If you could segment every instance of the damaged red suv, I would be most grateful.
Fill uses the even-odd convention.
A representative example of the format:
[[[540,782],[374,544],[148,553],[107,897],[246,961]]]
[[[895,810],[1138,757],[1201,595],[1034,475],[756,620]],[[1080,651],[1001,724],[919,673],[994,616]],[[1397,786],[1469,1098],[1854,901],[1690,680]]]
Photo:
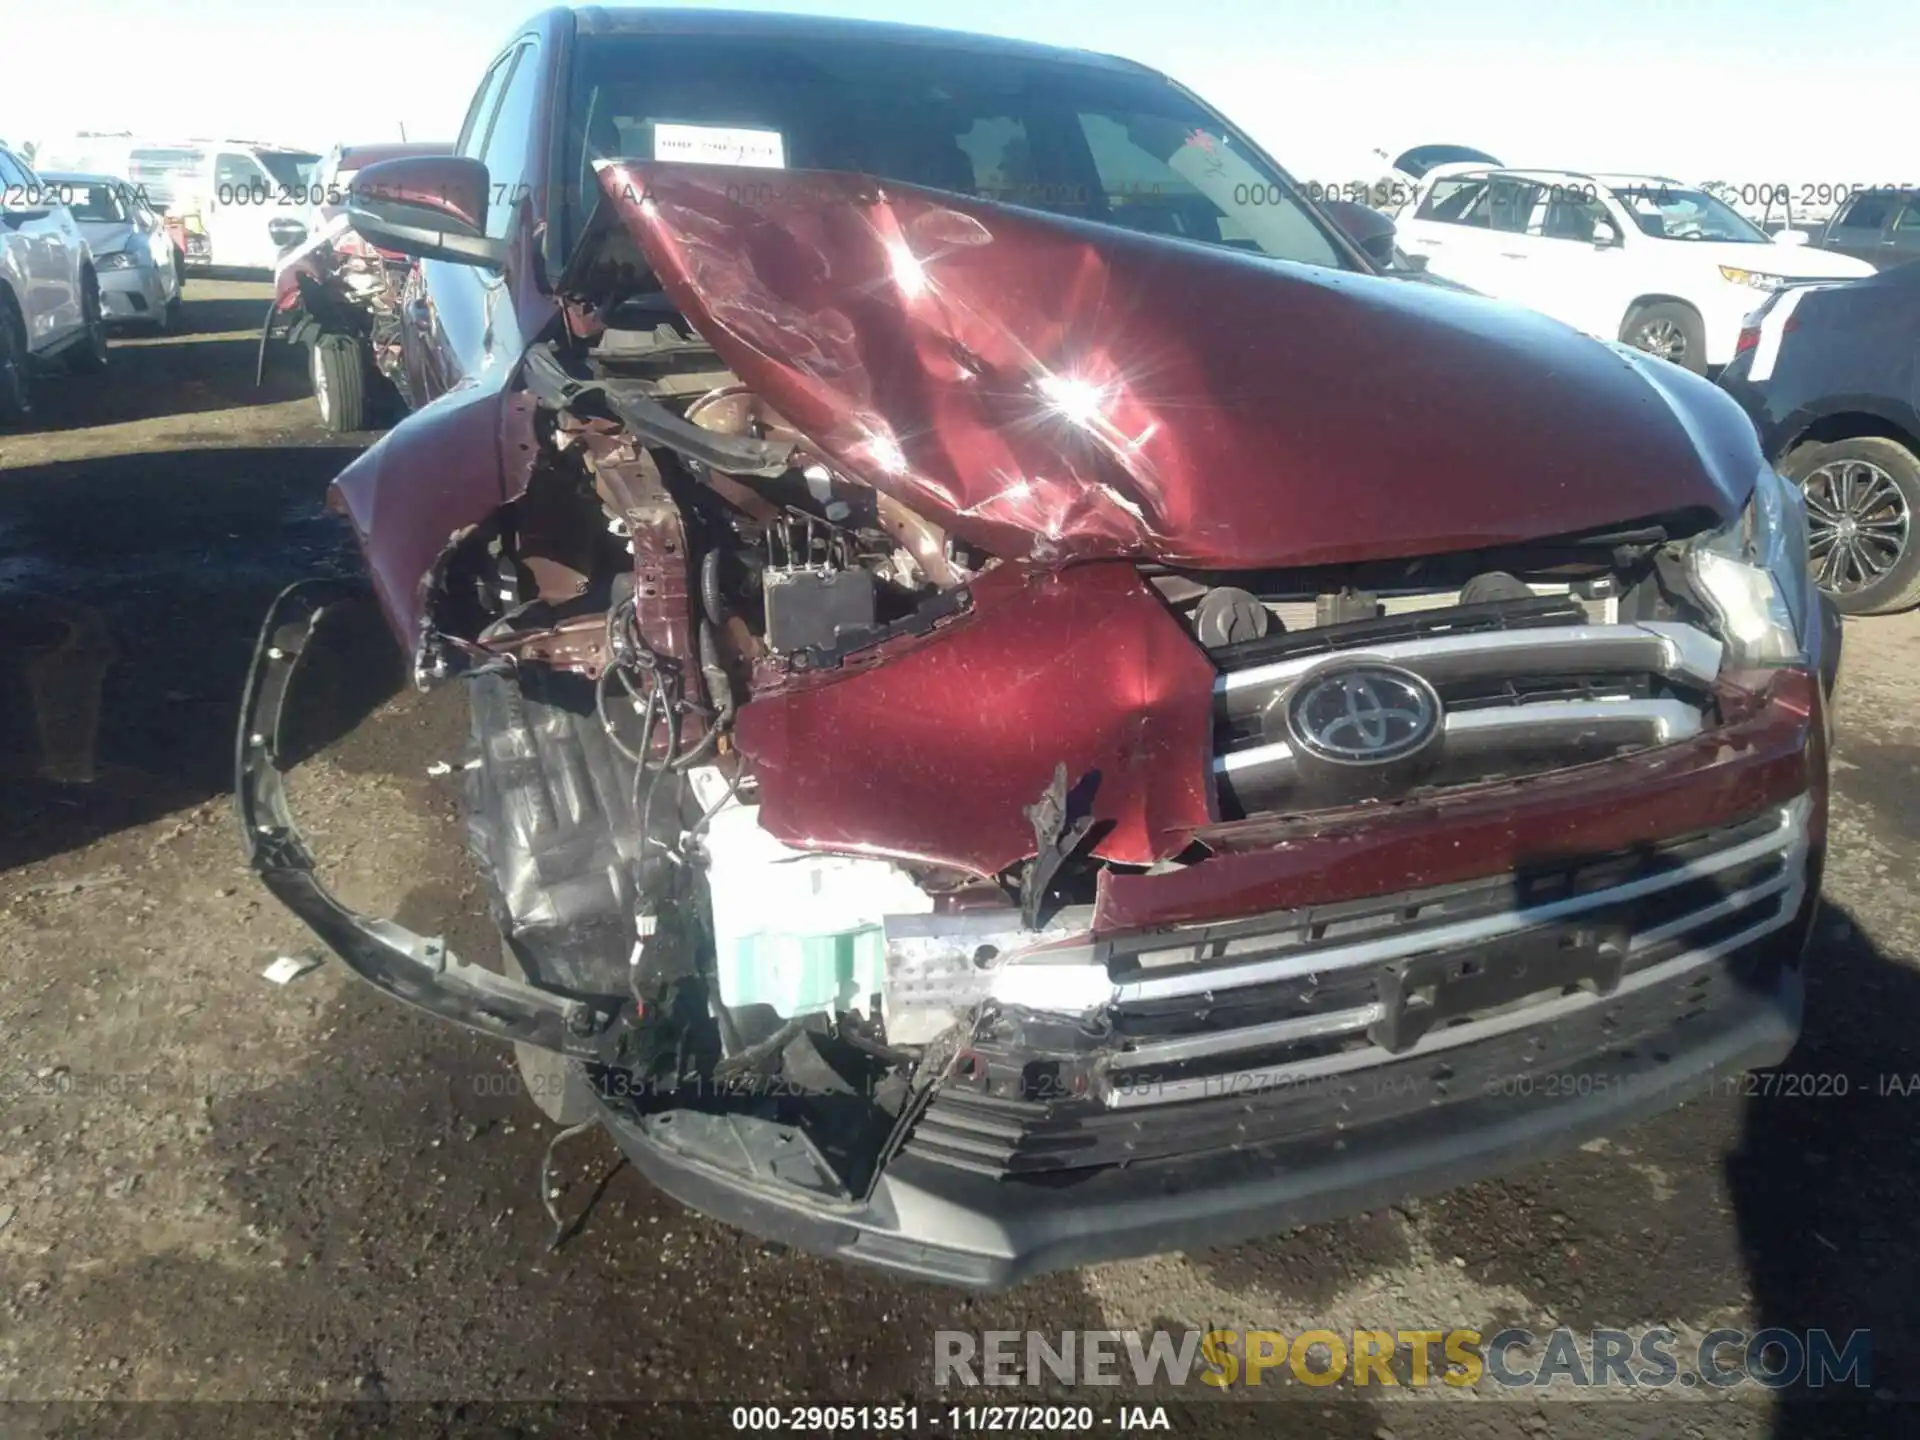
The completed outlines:
[[[1827,713],[1839,633],[1807,577],[1803,512],[1731,400],[1681,369],[1495,302],[1381,274],[1241,131],[1155,71],[1111,58],[900,27],[701,12],[589,10],[531,21],[482,80],[453,156],[400,158],[360,172],[350,222],[373,245],[418,257],[425,300],[405,335],[439,392],[341,473],[335,490],[419,686],[462,681],[471,703],[470,832],[506,942],[499,964],[342,906],[322,885],[283,796],[284,730],[302,711],[300,671],[352,594],[331,580],[288,591],[266,621],[239,734],[238,803],[252,864],[356,972],[396,997],[516,1046],[530,1088],[554,1116],[600,1121],[660,1188],[751,1231],[847,1259],[976,1286],[1103,1258],[1220,1243],[1458,1183],[1702,1094],[1714,1076],[1782,1059],[1793,1044],[1826,830]]]

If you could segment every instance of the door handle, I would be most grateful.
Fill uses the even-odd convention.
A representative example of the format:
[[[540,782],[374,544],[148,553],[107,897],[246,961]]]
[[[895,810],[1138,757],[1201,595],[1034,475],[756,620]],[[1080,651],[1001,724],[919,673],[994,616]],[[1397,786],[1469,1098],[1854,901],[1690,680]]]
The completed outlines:
[[[1526,254],[1519,252],[1499,252],[1501,258],[1505,258],[1519,260],[1524,260],[1529,258]]]
[[[1434,247],[1441,243],[1436,239],[1424,237],[1409,237],[1412,241],[1415,244],[1427,247]]]

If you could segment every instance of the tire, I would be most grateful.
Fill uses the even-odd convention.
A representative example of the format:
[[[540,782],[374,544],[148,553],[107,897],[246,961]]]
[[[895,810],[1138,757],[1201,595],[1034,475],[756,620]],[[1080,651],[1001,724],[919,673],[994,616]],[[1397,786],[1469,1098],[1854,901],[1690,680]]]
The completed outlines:
[[[535,1045],[514,1043],[515,1064],[526,1093],[540,1111],[559,1126],[572,1126],[593,1118],[599,1113],[596,1095],[583,1063]],[[508,941],[501,937],[502,970],[505,975],[522,981],[528,977]]]
[[[309,348],[310,371],[316,403],[323,428],[332,433],[345,433],[364,430],[367,420],[367,394],[366,369],[363,347],[351,337],[336,334],[320,336]]]
[[[29,355],[25,330],[18,313],[6,291],[0,288],[0,427],[23,427],[32,421],[33,413]]]
[[[163,334],[170,334],[178,331],[181,321],[182,303],[178,293],[166,302],[156,323],[157,330]]]
[[[64,358],[70,373],[88,376],[101,374],[107,369],[109,356],[106,327],[102,313],[97,279],[90,270],[82,276],[82,307],[86,334],[84,338],[65,352]]]
[[[1843,613],[1854,615],[1886,614],[1920,604],[1920,457],[1897,441],[1879,437],[1862,437],[1832,442],[1799,445],[1781,462],[1781,472],[1800,486],[1806,500],[1815,581]]]
[[[1679,365],[1695,374],[1705,375],[1707,367],[1704,325],[1698,312],[1688,305],[1678,302],[1659,302],[1640,307],[1631,312],[1622,328],[1621,338],[1627,345]]]

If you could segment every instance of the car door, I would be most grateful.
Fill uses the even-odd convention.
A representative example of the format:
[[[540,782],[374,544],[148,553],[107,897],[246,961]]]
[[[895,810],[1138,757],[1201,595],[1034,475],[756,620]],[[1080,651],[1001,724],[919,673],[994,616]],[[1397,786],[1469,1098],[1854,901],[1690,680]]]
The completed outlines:
[[[163,301],[170,301],[179,293],[178,274],[173,243],[162,218],[136,189],[125,187],[122,196],[143,246],[153,259],[159,279]]]
[[[1539,213],[1545,208],[1548,183],[1519,176],[1496,174],[1490,177],[1487,195],[1486,267],[1476,288],[1493,297],[1505,299],[1563,318],[1566,288],[1551,262],[1565,258],[1542,240]]]
[[[1432,273],[1486,292],[1492,254],[1488,199],[1490,172],[1476,171],[1443,176],[1432,183],[1411,216],[1397,227],[1400,243],[1409,255],[1426,257]]]
[[[15,252],[24,286],[23,303],[30,351],[38,352],[68,336],[84,324],[79,285],[80,260],[85,249],[76,225],[57,195],[43,187],[33,172],[9,152],[0,150],[0,224],[6,226],[9,247]]]
[[[268,231],[268,223],[278,212],[274,204],[278,192],[271,178],[253,157],[237,150],[216,151],[212,191],[205,218],[212,245],[214,264],[246,268],[273,268],[279,250]]]
[[[1893,220],[1881,242],[1879,253],[1871,259],[1883,268],[1920,260],[1920,192],[1913,192],[1907,195],[1900,211]]]
[[[1885,263],[1882,242],[1900,204],[1898,195],[1887,192],[1863,192],[1847,199],[1830,221],[1822,238],[1820,248],[1878,264]]]
[[[1630,298],[1633,236],[1626,234],[1593,183],[1569,178],[1539,187],[1523,245],[1528,257],[1512,297],[1591,335],[1610,340],[1617,338],[1625,305]]]

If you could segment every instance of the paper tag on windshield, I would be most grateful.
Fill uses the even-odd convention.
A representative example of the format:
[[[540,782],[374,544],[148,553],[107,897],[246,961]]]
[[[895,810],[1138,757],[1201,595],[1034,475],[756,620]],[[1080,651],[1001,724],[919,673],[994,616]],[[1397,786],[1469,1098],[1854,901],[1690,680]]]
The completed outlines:
[[[734,127],[703,126],[673,123],[656,123],[653,128],[653,157],[655,161],[743,166],[757,168],[785,168],[784,138],[781,132]]]

